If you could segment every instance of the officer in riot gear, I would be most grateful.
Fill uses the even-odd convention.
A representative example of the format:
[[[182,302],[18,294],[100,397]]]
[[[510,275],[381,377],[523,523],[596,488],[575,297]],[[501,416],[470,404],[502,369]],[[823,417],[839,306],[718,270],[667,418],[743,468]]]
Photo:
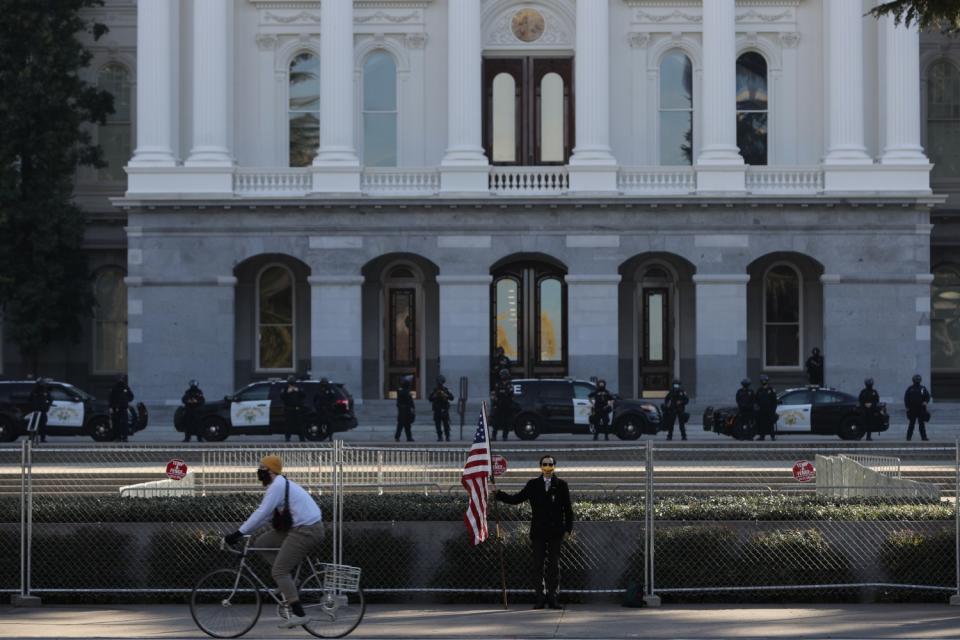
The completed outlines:
[[[397,425],[395,433],[395,441],[399,442],[401,433],[405,433],[406,441],[413,442],[412,431],[412,425],[415,419],[415,405],[411,390],[412,386],[412,376],[404,376],[401,381],[401,386],[397,393],[396,404],[398,412],[397,421]]]
[[[920,374],[915,374],[912,379],[913,384],[905,390],[904,401],[909,421],[906,440],[911,441],[915,425],[919,424],[919,432],[922,440],[927,442],[926,423],[931,418],[927,406],[931,397],[925,386],[921,384],[922,380]]]
[[[824,383],[824,359],[819,348],[813,348],[811,355],[805,362],[805,366],[808,377],[808,384],[822,387]]]
[[[741,387],[737,391],[735,398],[738,410],[737,417],[738,428],[740,432],[749,431],[750,427],[754,423],[756,399],[755,394],[751,387],[751,381],[747,378],[741,379]]]
[[[333,429],[332,422],[338,397],[334,387],[326,377],[321,377],[318,388],[313,400],[314,409],[317,415],[318,424],[325,426],[328,439],[333,441]]]
[[[302,424],[303,418],[305,394],[295,375],[290,375],[281,393],[280,398],[284,408],[285,432],[284,436],[286,442],[290,442],[295,434],[301,442],[305,441]]]
[[[202,429],[200,422],[200,409],[205,403],[205,398],[197,380],[190,380],[188,388],[183,395],[181,401],[184,408],[184,438],[183,442],[190,442],[191,436],[195,436],[198,442],[203,442]]]
[[[36,433],[31,435],[35,438],[39,438],[39,442],[46,442],[46,429],[48,412],[53,403],[47,379],[38,377],[35,382],[30,392],[28,401],[32,412],[39,414]]]
[[[609,440],[610,421],[614,400],[613,395],[606,389],[606,382],[603,378],[597,381],[596,389],[587,396],[591,402],[591,423],[594,431],[593,440],[597,440],[602,431],[605,440]]]
[[[858,406],[857,411],[868,441],[872,440],[872,433],[877,421],[876,420],[879,414],[879,404],[880,400],[878,392],[874,388],[874,381],[871,377],[864,380],[864,387],[860,392],[858,398]]]
[[[674,423],[679,421],[679,427],[681,440],[687,440],[685,425],[690,416],[686,412],[686,407],[689,402],[689,398],[683,389],[679,379],[674,379],[670,390],[664,399],[664,419],[668,427],[666,440],[673,440]]]
[[[491,435],[491,440],[497,440],[497,431],[502,431],[503,440],[507,440],[510,430],[513,426],[514,414],[513,400],[514,392],[509,369],[503,368],[498,374],[500,379],[496,387],[491,394],[493,403],[493,429]]]
[[[757,410],[756,417],[758,440],[764,440],[768,434],[771,440],[775,440],[775,426],[778,417],[776,411],[778,404],[778,400],[776,392],[770,384],[769,379],[766,375],[760,375],[761,388],[756,392],[756,400]]]
[[[450,403],[454,400],[454,396],[450,390],[445,386],[445,377],[442,375],[438,375],[436,386],[429,395],[438,442],[443,440],[450,441]]]
[[[134,399],[134,395],[127,382],[127,376],[121,373],[118,377],[109,395],[109,404],[111,419],[115,433],[121,442],[127,442],[129,433],[129,415],[128,410],[129,404]]]
[[[491,387],[494,389],[501,379],[501,371],[505,370],[509,371],[512,365],[510,358],[505,353],[503,346],[498,346],[491,362]]]

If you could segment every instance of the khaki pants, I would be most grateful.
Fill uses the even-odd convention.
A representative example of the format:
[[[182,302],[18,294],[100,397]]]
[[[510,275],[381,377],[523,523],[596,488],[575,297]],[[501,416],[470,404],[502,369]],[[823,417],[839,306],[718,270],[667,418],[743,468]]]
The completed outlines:
[[[279,548],[279,552],[262,552],[262,554],[272,565],[271,575],[286,599],[288,603],[299,602],[299,596],[292,575],[306,556],[316,551],[324,535],[323,523],[316,524],[296,527],[287,532],[282,532],[271,529],[256,538],[253,546]]]

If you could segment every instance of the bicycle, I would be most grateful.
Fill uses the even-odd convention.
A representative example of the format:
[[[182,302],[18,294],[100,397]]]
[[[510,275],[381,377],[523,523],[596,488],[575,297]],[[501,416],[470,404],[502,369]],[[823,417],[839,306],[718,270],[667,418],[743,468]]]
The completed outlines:
[[[262,610],[262,593],[266,593],[276,603],[278,617],[285,620],[290,618],[290,608],[279,591],[271,589],[248,563],[247,558],[250,552],[275,552],[279,549],[251,547],[251,536],[246,536],[242,550],[229,548],[230,552],[239,556],[240,560],[237,569],[227,568],[215,570],[199,579],[191,594],[190,609],[193,620],[204,633],[215,638],[237,638],[247,633],[256,625]],[[293,578],[298,587],[302,605],[310,621],[302,627],[318,638],[339,638],[348,635],[360,624],[365,612],[364,594],[359,585],[361,568],[351,566],[316,562],[307,556],[298,568]],[[301,573],[307,577],[300,581]],[[221,540],[221,549],[226,548]]]

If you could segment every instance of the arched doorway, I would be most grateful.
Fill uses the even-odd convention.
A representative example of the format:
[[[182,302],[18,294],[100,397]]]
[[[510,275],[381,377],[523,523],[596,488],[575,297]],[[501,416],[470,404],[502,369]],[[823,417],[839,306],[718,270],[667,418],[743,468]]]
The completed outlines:
[[[527,258],[519,257],[499,262],[492,270],[493,279],[491,287],[491,360],[498,347],[503,347],[505,353],[512,362],[511,372],[514,377],[547,377],[564,376],[567,372],[567,292],[565,280],[566,268],[551,259]]]
[[[414,381],[413,388],[415,397],[421,394],[422,362],[424,351],[422,347],[423,287],[423,274],[412,262],[402,261],[389,266],[384,272],[382,309],[383,307],[384,379],[384,396],[393,398],[404,377],[412,376]]]
[[[637,284],[638,335],[637,374],[640,396],[645,397],[661,397],[666,395],[678,366],[675,360],[678,349],[675,342],[678,335],[675,309],[677,305],[676,286],[677,278],[670,267],[664,263],[655,262],[643,266],[638,273]]]

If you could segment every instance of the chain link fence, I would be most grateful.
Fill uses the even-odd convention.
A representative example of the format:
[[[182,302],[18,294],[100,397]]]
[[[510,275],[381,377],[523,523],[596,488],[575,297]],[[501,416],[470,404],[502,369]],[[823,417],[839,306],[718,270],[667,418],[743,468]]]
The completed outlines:
[[[496,488],[513,493],[539,474],[539,457],[547,451],[558,459],[557,473],[570,483],[577,523],[561,554],[561,590],[567,595],[617,593],[629,588],[675,600],[796,598],[862,598],[865,591],[899,597],[928,596],[958,591],[956,487],[959,481],[956,447],[864,448],[855,446],[777,445],[665,445],[648,443],[548,448],[517,444],[495,450],[508,461]],[[29,590],[46,598],[79,593],[98,598],[184,598],[200,575],[233,563],[219,547],[222,535],[233,530],[258,506],[262,489],[253,473],[262,455],[281,455],[288,476],[312,493],[329,519],[334,491],[334,464],[341,464],[344,498],[343,563],[363,567],[363,587],[371,597],[396,599],[428,593],[442,601],[496,600],[504,584],[513,595],[532,594],[528,507],[490,502],[491,541],[472,548],[462,519],[468,498],[459,481],[467,451],[464,447],[368,447],[311,443],[304,445],[89,446],[0,447],[0,590],[24,593],[28,584],[21,577],[21,545],[30,541]],[[330,526],[317,554],[322,561],[332,557]],[[171,461],[182,475],[181,481],[166,478]],[[25,476],[22,471],[25,454],[30,457]],[[31,506],[22,523],[22,504]]]

